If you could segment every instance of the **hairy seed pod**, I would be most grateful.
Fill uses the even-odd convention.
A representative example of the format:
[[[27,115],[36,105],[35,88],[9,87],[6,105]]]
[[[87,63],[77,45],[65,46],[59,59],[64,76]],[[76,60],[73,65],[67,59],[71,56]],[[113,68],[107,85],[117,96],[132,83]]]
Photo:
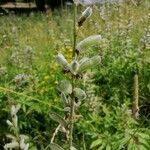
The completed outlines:
[[[80,52],[81,50],[86,48],[90,46],[97,45],[95,44],[100,44],[100,43],[102,40],[102,36],[100,35],[94,35],[90,36],[78,43],[76,47],[76,51]]]
[[[76,75],[77,72],[79,68],[79,63],[75,60],[73,60],[70,66],[70,70],[72,74]]]
[[[10,149],[18,149],[19,147],[19,143],[15,141],[14,142],[6,144],[5,143],[4,149],[7,149],[5,150]]]
[[[61,99],[65,107],[69,105],[69,101],[64,93],[61,93]]]
[[[84,90],[83,92],[83,90],[79,88],[76,88],[72,91],[74,91],[74,95],[77,99],[78,97],[78,100],[82,100],[86,98],[86,94]]]
[[[87,8],[86,9],[82,14],[78,21],[78,25],[79,27],[82,26],[83,23],[85,22],[87,18],[91,16],[92,12],[92,8],[89,7]]]
[[[19,127],[18,126],[18,119],[17,115],[14,115],[12,118],[13,123],[15,128]]]
[[[56,59],[60,66],[64,67],[62,68],[66,70],[67,69],[68,70],[69,63],[67,61],[64,56],[60,53],[58,53],[56,57]]]
[[[63,93],[67,95],[72,93],[72,87],[71,83],[67,80],[63,80],[59,82],[58,86],[58,90],[62,93]]]
[[[11,127],[13,126],[13,123],[11,121],[7,120],[6,119],[6,123]]]
[[[99,65],[101,61],[101,57],[99,56],[95,56],[91,58],[86,60],[81,63],[79,69],[78,68],[78,73],[81,73],[96,66]]]

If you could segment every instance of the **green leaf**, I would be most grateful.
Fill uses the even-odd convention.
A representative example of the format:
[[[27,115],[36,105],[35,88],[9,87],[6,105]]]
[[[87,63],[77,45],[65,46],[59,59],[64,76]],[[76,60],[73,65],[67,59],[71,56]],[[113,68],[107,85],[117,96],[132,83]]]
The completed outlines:
[[[55,143],[52,143],[48,146],[52,149],[50,150],[64,150],[64,149]]]
[[[65,120],[59,115],[56,113],[53,112],[49,113],[50,118],[57,122],[66,128],[67,128],[67,124]]]
[[[149,144],[147,139],[139,138],[139,140],[140,144],[147,148],[148,149],[150,149],[150,144]]]
[[[111,146],[109,144],[106,146],[106,150],[111,150]]]
[[[92,143],[90,148],[92,149],[93,148],[98,146],[102,144],[102,140],[100,139],[98,139],[93,142]]]
[[[101,143],[103,144],[97,149],[100,150],[104,150],[105,146],[106,147],[105,143]]]
[[[141,133],[138,133],[139,136],[145,139],[146,139],[150,140],[150,135],[145,133],[139,132]]]
[[[145,146],[141,145],[138,146],[139,150],[149,150],[150,148],[146,148]]]

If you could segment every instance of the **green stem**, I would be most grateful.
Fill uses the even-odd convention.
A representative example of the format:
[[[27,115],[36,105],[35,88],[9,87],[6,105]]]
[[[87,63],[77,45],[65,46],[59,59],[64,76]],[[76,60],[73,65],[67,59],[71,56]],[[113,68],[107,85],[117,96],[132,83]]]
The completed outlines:
[[[74,99],[73,90],[72,92],[71,101],[71,105],[70,120],[70,125],[69,140],[69,149],[71,149],[73,141],[73,133],[74,119]],[[75,3],[74,4],[74,11],[73,26],[73,48],[72,57],[72,61],[75,57],[76,43],[76,19],[77,7]],[[72,89],[74,89],[74,83],[75,85],[74,81],[75,81],[74,75],[72,75]]]
[[[74,4],[73,8],[74,6],[73,10],[74,8],[73,13],[74,13],[73,20],[73,46],[72,59],[76,58],[75,57],[76,43],[76,21],[77,7],[75,3]]]

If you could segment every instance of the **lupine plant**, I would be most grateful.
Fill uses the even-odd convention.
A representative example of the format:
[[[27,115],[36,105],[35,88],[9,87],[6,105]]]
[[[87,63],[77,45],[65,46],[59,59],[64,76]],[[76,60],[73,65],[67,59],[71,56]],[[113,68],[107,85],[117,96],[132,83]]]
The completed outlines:
[[[68,141],[68,149],[72,150],[76,150],[75,146],[73,144],[73,138],[74,124],[78,116],[76,112],[77,112],[80,106],[84,99],[86,99],[86,93],[83,89],[78,86],[78,82],[82,79],[83,75],[87,70],[92,68],[100,64],[101,60],[101,56],[97,55],[89,58],[90,57],[81,57],[80,55],[82,50],[86,48],[91,45],[93,45],[101,41],[102,37],[99,35],[93,35],[76,44],[77,33],[76,31],[77,27],[80,28],[87,19],[88,18],[89,18],[92,13],[92,9],[91,7],[87,7],[83,12],[77,21],[76,17],[77,19],[77,6],[80,1],[78,2],[74,2],[74,22],[73,27],[74,31],[73,38],[72,62],[69,64],[65,57],[64,57],[62,53],[59,52],[56,57],[56,60],[61,67],[63,72],[66,76],[63,80],[59,81],[57,88],[60,94],[60,98],[64,105],[64,117],[61,116],[54,112],[50,112],[50,117],[54,120],[59,123],[59,125],[56,129],[52,137],[50,147],[52,150],[56,149],[60,150],[64,149],[58,145],[54,143],[54,139],[57,133],[60,129],[60,127],[62,131],[66,133],[66,137]]]
[[[4,149],[6,150],[13,149],[24,150],[28,150],[29,146],[29,143],[26,143],[26,141],[28,138],[29,137],[23,134],[20,134],[19,129],[18,122],[18,118],[17,113],[19,110],[21,106],[20,104],[16,105],[12,105],[11,110],[11,117],[12,121],[8,120],[6,121],[11,130],[12,132],[13,130],[13,134],[9,134],[5,136],[7,136],[7,138],[11,139],[11,142],[6,144],[5,143]]]

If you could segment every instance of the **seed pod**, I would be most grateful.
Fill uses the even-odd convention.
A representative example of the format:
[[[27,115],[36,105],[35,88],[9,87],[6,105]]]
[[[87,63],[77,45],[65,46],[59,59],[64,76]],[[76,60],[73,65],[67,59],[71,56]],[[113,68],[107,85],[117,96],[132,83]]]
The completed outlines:
[[[6,144],[5,143],[4,149],[7,149],[5,150],[10,149],[15,149],[19,148],[19,143],[15,141],[14,142]]]
[[[58,53],[56,57],[57,62],[64,68],[62,69],[68,70],[69,66],[68,68],[69,64],[65,58],[61,53]]]
[[[7,120],[6,119],[6,123],[11,127],[13,126],[13,123],[11,121]]]
[[[25,148],[26,144],[25,145],[25,140],[22,138],[20,141],[20,148],[23,149]]]
[[[29,148],[29,143],[27,143],[24,149],[24,150],[28,150]]]
[[[16,106],[16,113],[20,110],[21,106],[22,105],[18,104]]]
[[[76,51],[80,52],[81,50],[86,48],[90,46],[96,45],[97,44],[101,44],[99,43],[103,40],[102,39],[101,35],[94,35],[90,36],[85,39],[79,43],[78,43],[76,47]]]
[[[63,93],[67,95],[72,93],[72,87],[71,83],[67,80],[63,80],[59,82],[58,86],[58,90],[62,93]]]
[[[17,111],[15,105],[12,105],[11,108],[11,116],[14,117],[12,116],[16,115]]]
[[[78,73],[81,73],[85,71],[98,65],[98,63],[99,65],[101,61],[101,57],[99,56],[95,56],[91,58],[84,61],[83,60],[81,64],[80,65],[80,66],[78,70]]]
[[[72,74],[76,75],[77,72],[79,68],[79,63],[75,60],[73,60],[70,66],[70,70]]]
[[[71,108],[69,107],[65,107],[64,110],[64,112],[70,112]]]
[[[83,92],[83,90],[79,88],[75,88],[74,91],[74,96],[80,100],[82,100],[86,98],[86,94],[84,90]]]
[[[17,115],[15,115],[12,117],[12,121],[15,127],[17,128],[18,126],[18,119]]]
[[[88,9],[87,7],[85,11],[84,11],[79,19],[78,24],[79,27],[82,26],[82,25],[86,20],[90,15],[91,17],[92,12],[92,8],[88,7]]]
[[[61,100],[62,100],[65,107],[69,105],[69,101],[64,93],[61,93]]]

